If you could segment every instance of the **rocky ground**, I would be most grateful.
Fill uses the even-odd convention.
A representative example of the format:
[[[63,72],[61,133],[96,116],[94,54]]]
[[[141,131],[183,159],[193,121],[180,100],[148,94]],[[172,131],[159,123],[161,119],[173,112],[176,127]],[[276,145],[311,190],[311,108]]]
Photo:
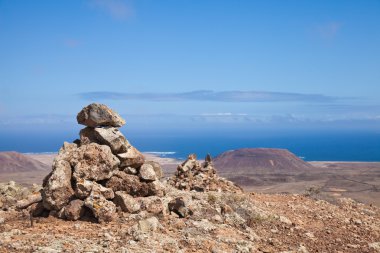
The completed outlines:
[[[273,195],[249,193],[187,192],[171,188],[166,196],[166,200],[181,196],[194,214],[182,219],[177,214],[164,211],[156,216],[146,211],[135,214],[120,212],[117,219],[111,222],[101,224],[89,221],[67,221],[51,217],[37,217],[32,228],[28,211],[0,211],[0,252],[380,252],[380,213],[378,208],[359,204],[349,199],[343,199],[336,205],[300,195]]]

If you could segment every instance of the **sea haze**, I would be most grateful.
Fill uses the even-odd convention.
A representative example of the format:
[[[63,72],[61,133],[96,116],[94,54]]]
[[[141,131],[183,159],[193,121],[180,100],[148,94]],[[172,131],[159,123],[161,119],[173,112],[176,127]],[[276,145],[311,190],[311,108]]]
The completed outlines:
[[[262,130],[253,132],[249,131],[245,132],[222,131],[190,132],[160,132],[148,134],[136,131],[129,131],[125,134],[130,142],[140,150],[144,152],[151,152],[157,155],[176,158],[183,159],[190,153],[196,153],[199,157],[203,157],[209,152],[213,157],[225,151],[242,148],[256,148],[260,147],[269,148],[283,148],[289,150],[306,161],[380,161],[380,133],[376,132],[344,131],[329,130],[321,131],[266,131]],[[31,153],[54,152],[58,151],[64,141],[72,142],[78,135],[77,131],[57,132],[47,132],[19,133],[21,132],[0,133],[0,151],[16,151],[26,153]]]

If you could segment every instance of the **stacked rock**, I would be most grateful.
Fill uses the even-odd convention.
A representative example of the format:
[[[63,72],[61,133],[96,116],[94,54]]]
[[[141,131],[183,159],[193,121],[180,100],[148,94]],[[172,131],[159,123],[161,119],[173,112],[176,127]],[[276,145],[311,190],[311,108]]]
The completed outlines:
[[[210,155],[208,154],[205,159],[204,163],[201,164],[198,162],[195,154],[188,155],[188,159],[178,166],[175,175],[168,180],[169,184],[181,190],[204,192],[209,191],[215,191],[242,192],[241,188],[230,181],[218,176]]]
[[[92,215],[100,222],[113,220],[116,216],[117,205],[124,212],[135,212],[140,210],[141,206],[137,198],[151,196],[165,196],[164,186],[159,180],[163,174],[159,164],[152,161],[146,161],[143,155],[134,147],[128,141],[118,129],[126,123],[120,116],[105,105],[93,103],[82,109],[77,116],[78,123],[86,126],[80,133],[80,139],[70,143],[64,143],[53,163],[52,172],[43,180],[42,201],[36,208],[34,215],[39,215],[38,210],[46,209],[59,218],[75,220],[87,215]]]

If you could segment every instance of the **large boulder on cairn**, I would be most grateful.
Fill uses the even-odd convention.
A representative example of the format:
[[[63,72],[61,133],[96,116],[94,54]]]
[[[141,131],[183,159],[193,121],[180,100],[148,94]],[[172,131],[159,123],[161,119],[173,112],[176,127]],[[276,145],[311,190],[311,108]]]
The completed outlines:
[[[103,145],[99,145],[95,143],[91,143],[87,145],[83,145],[77,149],[77,155],[76,157],[77,161],[74,161],[74,167],[73,176],[76,180],[83,179],[98,181],[108,179],[112,176],[113,171],[118,169],[118,166],[120,162],[117,157],[112,154],[110,147]]]
[[[77,118],[78,123],[86,126],[93,127],[105,127],[109,126],[114,127],[120,127],[125,124],[125,120],[120,117],[120,115],[109,108],[105,105],[96,103],[92,103],[84,108],[78,113]]]
[[[40,198],[34,198],[21,206],[27,206],[31,203],[40,202],[32,205],[35,210],[30,213],[34,215],[49,213],[57,217],[72,220],[78,220],[90,213],[100,222],[108,222],[117,217],[117,205],[124,212],[134,213],[140,211],[141,198],[152,196],[165,196],[165,188],[159,180],[162,176],[162,169],[158,163],[146,161],[142,153],[130,144],[117,127],[122,126],[125,122],[119,115],[104,105],[98,104],[92,104],[82,109],[77,118],[79,123],[88,126],[80,131],[80,140],[73,143],[65,142],[53,164],[53,170],[44,180]]]
[[[216,191],[220,192],[224,191],[229,192],[242,192],[241,188],[232,182],[218,176],[210,155],[206,156],[204,163],[201,164],[197,161],[195,153],[188,156],[188,159],[178,166],[175,176],[169,179],[169,184],[181,190],[204,192],[209,191]]]

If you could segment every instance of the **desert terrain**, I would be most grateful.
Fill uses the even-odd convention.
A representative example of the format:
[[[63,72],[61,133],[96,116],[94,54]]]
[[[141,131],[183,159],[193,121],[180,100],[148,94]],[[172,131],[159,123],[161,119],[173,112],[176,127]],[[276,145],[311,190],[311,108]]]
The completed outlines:
[[[332,202],[339,198],[344,197],[352,198],[358,202],[380,206],[380,162],[311,162],[307,163],[302,161],[302,165],[306,164],[307,173],[303,168],[282,171],[265,169],[266,164],[261,164],[260,169],[255,168],[255,170],[240,161],[242,167],[231,168],[228,163],[223,164],[219,163],[217,158],[215,162],[220,175],[242,186],[245,191],[261,193],[291,193],[312,195],[314,197]],[[26,170],[17,172],[11,171],[7,171],[0,173],[0,183],[4,183],[9,181],[13,181],[29,187],[33,184],[41,184],[42,180],[49,172],[54,158],[57,154],[23,154],[26,156],[42,163],[46,165],[37,170]],[[158,162],[162,165],[165,176],[169,176],[173,175],[177,167],[182,161],[171,158],[164,158],[148,153],[143,154],[149,160]],[[278,163],[282,162],[279,157],[273,156],[272,159]],[[231,163],[236,162],[232,159]],[[257,159],[256,155],[253,159]]]

